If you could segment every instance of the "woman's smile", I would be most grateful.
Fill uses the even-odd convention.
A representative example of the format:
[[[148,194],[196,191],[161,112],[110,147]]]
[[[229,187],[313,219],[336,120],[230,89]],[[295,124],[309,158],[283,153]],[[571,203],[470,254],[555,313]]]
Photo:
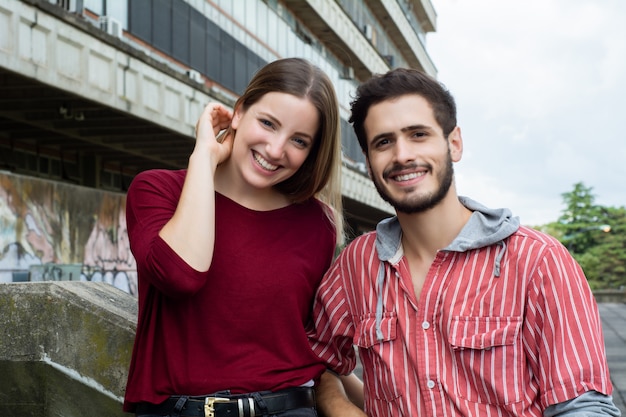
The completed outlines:
[[[268,161],[259,153],[253,150],[252,149],[252,154],[254,159],[264,170],[271,171],[276,171],[281,166],[272,164]]]

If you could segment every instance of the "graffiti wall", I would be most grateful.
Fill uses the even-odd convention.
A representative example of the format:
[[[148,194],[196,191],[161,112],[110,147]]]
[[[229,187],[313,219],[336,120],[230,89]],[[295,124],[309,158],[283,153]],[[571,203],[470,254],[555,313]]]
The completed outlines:
[[[124,291],[136,295],[137,282],[135,261],[130,251],[125,220],[125,194],[111,192],[19,175],[0,171],[0,282],[55,280],[75,280],[107,282]]]

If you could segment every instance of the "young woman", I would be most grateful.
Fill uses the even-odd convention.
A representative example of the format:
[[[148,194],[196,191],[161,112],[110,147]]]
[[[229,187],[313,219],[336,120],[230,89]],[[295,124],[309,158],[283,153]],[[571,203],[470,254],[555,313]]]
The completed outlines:
[[[197,124],[196,143],[186,171],[151,170],[138,174],[127,194],[127,219],[131,248],[137,262],[139,285],[139,317],[123,410],[142,416],[252,416],[257,415],[316,416],[312,386],[326,368],[309,347],[305,327],[309,324],[312,301],[316,287],[331,262],[335,247],[342,237],[339,114],[333,85],[322,71],[305,60],[293,58],[274,61],[258,71],[231,112],[219,104],[207,105]]]

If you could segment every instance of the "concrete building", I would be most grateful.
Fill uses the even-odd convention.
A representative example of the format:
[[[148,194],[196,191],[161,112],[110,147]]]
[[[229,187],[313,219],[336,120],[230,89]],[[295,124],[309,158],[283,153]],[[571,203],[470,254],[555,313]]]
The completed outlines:
[[[124,194],[134,175],[149,168],[184,169],[193,146],[195,124],[204,105],[215,100],[231,107],[257,69],[274,59],[295,56],[309,59],[324,70],[334,83],[339,97],[342,118],[343,166],[342,184],[346,218],[354,236],[373,228],[377,221],[393,212],[382,200],[367,177],[363,157],[348,121],[351,94],[359,82],[393,67],[410,66],[436,76],[436,69],[426,50],[426,35],[436,29],[436,14],[430,0],[3,0],[0,4],[0,220],[5,226],[0,237],[0,282],[30,279],[33,266],[62,265],[61,276],[68,271],[65,266],[82,265],[82,279],[112,281],[123,270],[128,282],[121,286],[133,293],[133,261],[123,255],[125,224],[123,212]]]

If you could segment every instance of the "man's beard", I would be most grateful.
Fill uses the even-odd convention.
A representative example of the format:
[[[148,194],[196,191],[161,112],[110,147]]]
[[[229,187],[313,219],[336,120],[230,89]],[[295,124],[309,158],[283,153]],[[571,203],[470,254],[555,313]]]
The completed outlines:
[[[450,153],[448,150],[446,161],[444,168],[437,176],[439,187],[435,192],[424,195],[411,197],[403,200],[393,198],[386,190],[380,179],[376,176],[372,175],[372,179],[376,188],[382,199],[392,205],[397,212],[408,214],[423,212],[432,208],[442,201],[447,194],[452,184],[454,171]],[[392,171],[404,168],[399,166],[392,168]]]

